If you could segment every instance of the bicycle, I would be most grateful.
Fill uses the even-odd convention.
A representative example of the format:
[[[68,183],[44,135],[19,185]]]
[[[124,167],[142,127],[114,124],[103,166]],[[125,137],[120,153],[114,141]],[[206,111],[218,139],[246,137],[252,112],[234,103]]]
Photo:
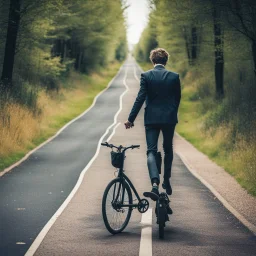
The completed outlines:
[[[141,145],[132,145],[128,147],[118,146],[105,142],[100,145],[108,147],[112,149],[111,154],[111,162],[114,167],[118,169],[118,174],[116,178],[111,181],[107,186],[104,192],[102,202],[102,212],[104,223],[108,231],[113,234],[117,234],[121,232],[125,229],[129,222],[131,216],[132,210],[137,208],[140,213],[145,213],[149,207],[149,203],[147,199],[140,197],[133,184],[129,178],[124,173],[123,167],[125,158],[126,158],[125,154],[126,150],[131,149],[139,148]],[[168,197],[165,192],[159,195],[159,200],[157,201],[156,206],[157,223],[159,226],[159,238],[164,238],[164,232],[165,222],[169,220],[169,218],[166,210],[166,206],[169,201],[167,201]],[[133,202],[132,190],[135,195],[139,203],[135,204]],[[114,148],[117,151],[113,151]]]

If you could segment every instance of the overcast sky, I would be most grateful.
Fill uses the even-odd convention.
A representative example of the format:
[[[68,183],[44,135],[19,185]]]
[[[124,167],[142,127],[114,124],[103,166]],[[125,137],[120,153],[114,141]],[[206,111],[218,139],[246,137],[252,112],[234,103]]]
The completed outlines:
[[[139,40],[141,34],[147,24],[147,19],[149,12],[148,1],[146,0],[127,0],[127,2],[130,6],[127,10],[127,18],[128,24],[127,39],[129,44],[136,44]]]

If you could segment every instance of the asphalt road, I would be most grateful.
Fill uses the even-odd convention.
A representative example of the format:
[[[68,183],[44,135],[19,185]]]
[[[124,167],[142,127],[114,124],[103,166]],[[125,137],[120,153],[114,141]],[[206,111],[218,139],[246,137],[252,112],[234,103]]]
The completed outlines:
[[[66,128],[62,133],[49,143],[38,150],[19,166],[14,169],[0,178],[0,256],[13,255],[24,255],[36,236],[70,193],[76,183],[81,172],[95,153],[99,139],[113,122],[115,113],[119,110],[119,97],[124,92],[125,88],[122,82],[124,74],[124,69],[116,77],[111,85],[98,99],[95,105],[89,112]],[[21,242],[26,244],[16,244]]]
[[[113,122],[114,116],[119,108],[119,97],[125,90],[123,82],[124,76],[127,71],[126,84],[130,87],[123,100],[123,108],[118,117],[119,122],[125,121],[138,91],[139,84],[135,77],[140,75],[140,71],[134,60],[128,59],[108,90],[99,97],[94,107],[84,116],[69,126],[56,138],[33,154],[29,159],[9,173],[0,178],[0,255],[23,255],[27,250],[40,231],[66,198],[76,183],[80,173],[94,155],[99,139]],[[175,155],[172,174],[173,194],[171,198],[171,205],[174,211],[165,230],[165,241],[158,240],[158,232],[154,213],[152,224],[152,249],[153,255],[200,255],[204,256],[209,255],[233,256],[238,255],[256,255],[256,240],[254,235],[245,227],[218,201],[213,194],[190,173],[177,155]],[[112,167],[109,163],[109,152],[106,148],[102,148],[96,160],[88,170],[78,191],[65,210],[52,227],[37,250],[36,255],[139,255],[142,225],[140,224],[141,214],[134,210],[129,225],[121,235],[112,236],[105,230],[101,214],[101,203],[102,195],[107,184],[114,176]],[[143,123],[143,111],[141,111],[132,130],[125,131],[122,125],[118,126],[111,142],[124,145],[135,144],[141,144],[141,149],[128,152],[125,167],[126,173],[131,179],[141,195],[144,191],[149,189],[149,183],[146,165],[146,150]],[[15,244],[21,242],[26,244]]]

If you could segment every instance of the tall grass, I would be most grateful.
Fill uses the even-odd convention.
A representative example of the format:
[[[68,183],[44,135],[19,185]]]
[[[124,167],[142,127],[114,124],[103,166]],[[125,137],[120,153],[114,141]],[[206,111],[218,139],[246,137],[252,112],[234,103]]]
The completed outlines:
[[[8,156],[14,152],[22,150],[24,145],[32,141],[37,135],[40,130],[39,121],[40,123],[40,117],[35,118],[33,112],[23,106],[16,103],[7,103],[1,111],[0,136],[0,160]]]
[[[191,132],[191,127],[187,126],[183,122],[178,129],[182,134],[198,147],[202,151],[207,154],[236,178],[241,185],[249,191],[252,195],[256,195],[256,101],[256,80],[254,74],[241,69],[237,72],[226,73],[225,86],[225,98],[222,100],[215,100],[214,95],[214,85],[211,83],[210,74],[199,76],[196,71],[192,70],[193,75],[184,77],[185,87],[183,91],[184,95],[181,105],[180,113],[184,117],[190,114],[190,124],[198,129],[196,133]]]

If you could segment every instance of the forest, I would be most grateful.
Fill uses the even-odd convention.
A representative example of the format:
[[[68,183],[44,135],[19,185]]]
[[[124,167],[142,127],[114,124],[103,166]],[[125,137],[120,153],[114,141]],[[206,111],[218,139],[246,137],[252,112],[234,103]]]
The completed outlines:
[[[145,70],[152,67],[149,61],[149,53],[152,48],[159,47],[165,48],[170,54],[168,68],[180,74],[183,89],[179,117],[180,121],[177,127],[179,133],[233,175],[243,187],[247,189],[251,194],[256,195],[256,78],[256,2],[252,0],[175,0],[171,1],[165,0],[151,0],[151,11],[148,24],[134,50],[134,54],[137,60]]]
[[[19,159],[28,150],[32,148],[54,133],[55,130],[80,112],[83,107],[90,105],[95,95],[102,89],[99,84],[106,84],[113,76],[125,58],[127,53],[126,32],[126,26],[124,12],[127,7],[123,1],[117,0],[79,0],[75,1],[59,0],[0,0],[0,143],[0,170]],[[56,120],[56,115],[67,110],[61,104],[66,101],[71,105],[76,104],[71,100],[75,97],[83,102],[76,112],[67,116],[63,115],[61,120]],[[88,86],[85,94],[83,86]],[[46,129],[50,125],[52,130]],[[93,73],[93,78],[88,75]],[[52,118],[54,122],[48,121]]]

